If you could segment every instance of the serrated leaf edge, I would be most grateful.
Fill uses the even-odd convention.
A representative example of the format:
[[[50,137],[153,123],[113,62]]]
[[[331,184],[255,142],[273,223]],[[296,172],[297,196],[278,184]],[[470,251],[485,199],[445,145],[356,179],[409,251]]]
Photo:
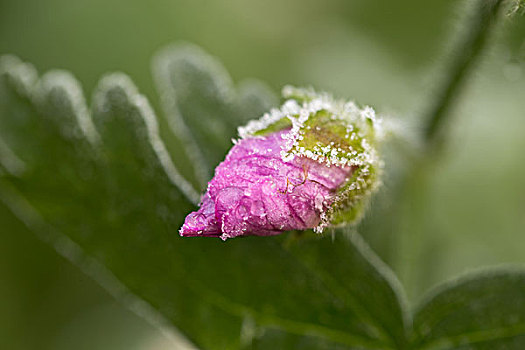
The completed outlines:
[[[123,73],[109,73],[102,77],[94,90],[91,109],[87,109],[80,82],[71,73],[64,71],[51,71],[46,73],[39,79],[36,69],[30,64],[23,62],[15,56],[9,55],[0,57],[0,74],[8,74],[18,92],[29,99],[36,107],[40,106],[44,97],[53,89],[58,88],[63,90],[68,97],[79,125],[87,140],[94,144],[99,143],[99,137],[93,124],[92,116],[94,111],[102,108],[107,92],[113,88],[122,89],[131,105],[136,107],[147,128],[149,141],[160,163],[171,182],[196,206],[199,202],[200,196],[193,187],[178,171],[173,162],[160,137],[156,116],[146,97],[138,92],[137,88],[130,78]],[[11,163],[17,164],[16,159],[11,157]],[[0,148],[1,151],[9,156],[8,152]]]
[[[223,99],[227,101],[233,101],[234,93],[234,85],[228,73],[222,64],[203,50],[197,46],[186,42],[183,42],[170,45],[158,51],[153,57],[151,67],[152,74],[165,116],[172,131],[182,142],[186,150],[186,154],[194,163],[196,176],[200,184],[204,187],[211,176],[212,170],[208,165],[206,160],[191,131],[185,122],[177,103],[177,94],[173,86],[169,81],[170,73],[170,63],[176,58],[182,58],[191,57],[193,63],[213,71],[213,75],[216,79],[221,81]]]

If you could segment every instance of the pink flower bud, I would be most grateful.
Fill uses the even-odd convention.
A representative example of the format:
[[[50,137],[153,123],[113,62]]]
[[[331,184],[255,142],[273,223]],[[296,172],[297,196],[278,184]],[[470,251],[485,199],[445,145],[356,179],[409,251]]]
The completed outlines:
[[[376,166],[378,162],[375,151],[370,145],[373,140],[373,117],[371,109],[361,111],[353,105],[344,105],[326,95],[315,95],[311,92],[306,92],[301,107],[296,99],[287,101],[280,110],[275,110],[238,131],[242,137],[231,149],[225,159],[215,170],[215,174],[202,198],[199,210],[188,215],[180,231],[181,236],[210,236],[225,239],[246,235],[270,236],[291,230],[302,230],[314,228],[320,231],[327,226],[356,220],[362,207],[361,203],[376,186]],[[294,96],[303,91],[293,89]]]

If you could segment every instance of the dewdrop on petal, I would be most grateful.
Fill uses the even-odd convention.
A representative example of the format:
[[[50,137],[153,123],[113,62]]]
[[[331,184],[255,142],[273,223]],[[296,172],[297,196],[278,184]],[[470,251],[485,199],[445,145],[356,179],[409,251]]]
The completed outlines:
[[[278,109],[273,109],[259,119],[251,121],[238,129],[240,139],[236,141],[224,160],[215,170],[215,174],[202,197],[199,210],[188,215],[180,231],[181,236],[210,236],[224,239],[248,235],[269,236],[292,230],[314,229],[319,234],[326,227],[342,225],[358,221],[370,196],[378,186],[381,163],[376,150],[380,126],[373,109],[369,107],[359,108],[353,102],[338,100],[325,93],[317,93],[311,89],[301,89],[288,86],[283,89],[284,104]]]

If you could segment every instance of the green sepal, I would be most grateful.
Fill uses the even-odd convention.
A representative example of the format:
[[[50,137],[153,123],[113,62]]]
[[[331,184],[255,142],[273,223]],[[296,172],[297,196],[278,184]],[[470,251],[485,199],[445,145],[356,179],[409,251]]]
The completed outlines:
[[[317,228],[320,232],[324,227],[352,223],[358,221],[372,192],[378,187],[381,162],[376,150],[380,125],[372,108],[368,107],[360,108],[351,101],[338,100],[326,93],[317,93],[311,89],[301,89],[288,86],[283,89],[284,104],[278,109],[274,109],[260,118],[239,129],[240,138],[266,135],[277,131],[290,130],[282,135],[285,141],[281,154],[284,161],[290,161],[297,157],[309,158],[327,166],[352,167],[351,176],[334,193],[334,198],[328,210],[321,214],[321,225]]]

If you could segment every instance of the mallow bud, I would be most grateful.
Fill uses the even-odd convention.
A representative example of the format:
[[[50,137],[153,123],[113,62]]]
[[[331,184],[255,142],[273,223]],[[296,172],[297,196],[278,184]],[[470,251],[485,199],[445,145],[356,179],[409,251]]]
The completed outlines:
[[[331,95],[287,86],[283,90],[284,104],[278,109],[274,109],[257,120],[250,121],[247,125],[238,129],[240,139],[236,141],[224,160],[215,170],[215,174],[202,197],[199,210],[188,215],[180,231],[181,236],[212,236],[224,239],[248,235],[269,236],[292,230],[314,229],[319,234],[326,227],[355,223],[361,216],[371,194],[378,187],[381,164],[376,148],[379,130],[379,123],[372,108],[368,107],[361,109],[351,102],[334,99]]]

